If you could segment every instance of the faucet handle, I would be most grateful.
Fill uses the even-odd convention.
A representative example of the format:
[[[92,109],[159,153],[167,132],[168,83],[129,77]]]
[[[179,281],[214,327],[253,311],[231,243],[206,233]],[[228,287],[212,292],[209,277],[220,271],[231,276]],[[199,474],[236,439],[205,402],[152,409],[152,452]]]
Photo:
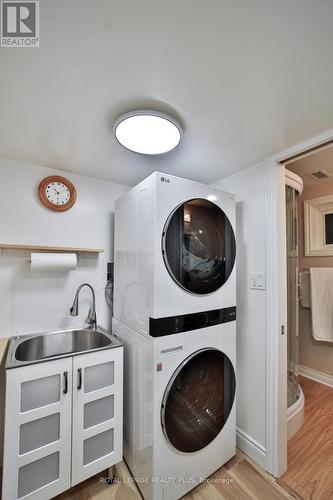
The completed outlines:
[[[87,317],[85,321],[88,324],[95,324],[93,325],[97,326],[97,323],[96,312],[89,308],[89,311]]]

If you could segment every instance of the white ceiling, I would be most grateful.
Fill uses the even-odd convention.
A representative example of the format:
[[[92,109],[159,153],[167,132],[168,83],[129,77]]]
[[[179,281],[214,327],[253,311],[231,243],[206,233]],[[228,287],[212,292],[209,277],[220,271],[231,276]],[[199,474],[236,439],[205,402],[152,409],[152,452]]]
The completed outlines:
[[[0,155],[130,185],[157,169],[209,183],[333,127],[333,69],[332,58],[333,36],[333,1],[327,0],[41,0],[40,48],[0,48]],[[171,153],[158,157],[145,157],[122,149],[112,136],[112,122],[118,115],[131,109],[140,107],[154,108],[174,114],[184,124],[184,138],[180,146]]]

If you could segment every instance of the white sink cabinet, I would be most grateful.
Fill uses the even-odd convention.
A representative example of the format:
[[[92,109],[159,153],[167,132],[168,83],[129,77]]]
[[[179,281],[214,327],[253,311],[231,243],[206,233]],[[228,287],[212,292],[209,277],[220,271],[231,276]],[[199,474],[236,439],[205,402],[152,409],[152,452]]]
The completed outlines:
[[[43,500],[50,499],[86,479],[100,472],[122,460],[123,382],[123,346],[117,346],[112,348],[6,370],[6,394],[4,460],[2,499],[7,500]]]

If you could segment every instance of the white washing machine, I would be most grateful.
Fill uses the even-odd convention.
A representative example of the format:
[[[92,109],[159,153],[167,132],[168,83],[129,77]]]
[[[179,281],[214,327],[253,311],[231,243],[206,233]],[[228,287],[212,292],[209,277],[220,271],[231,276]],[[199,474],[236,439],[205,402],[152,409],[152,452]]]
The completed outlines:
[[[155,171],[116,202],[115,217],[115,286],[114,317],[143,335],[155,337],[184,332],[234,320],[236,315],[235,228],[235,203],[233,195],[196,182]]]
[[[132,330],[127,326],[115,319],[113,325],[114,332],[120,337],[124,344],[124,456],[145,500],[176,500],[192,489],[234,456],[236,451],[235,406],[235,358],[236,352],[235,321],[159,338],[149,338]]]

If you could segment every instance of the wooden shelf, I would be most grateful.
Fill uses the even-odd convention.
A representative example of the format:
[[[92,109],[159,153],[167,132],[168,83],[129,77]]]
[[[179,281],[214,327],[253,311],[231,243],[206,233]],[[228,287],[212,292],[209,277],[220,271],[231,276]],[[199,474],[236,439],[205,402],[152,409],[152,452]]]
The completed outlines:
[[[93,254],[103,253],[105,249],[93,248],[87,248],[65,247],[54,247],[50,246],[32,245],[24,245],[16,244],[0,243],[0,249],[26,250],[34,251],[49,252],[68,252],[73,253],[78,252],[95,253]]]

